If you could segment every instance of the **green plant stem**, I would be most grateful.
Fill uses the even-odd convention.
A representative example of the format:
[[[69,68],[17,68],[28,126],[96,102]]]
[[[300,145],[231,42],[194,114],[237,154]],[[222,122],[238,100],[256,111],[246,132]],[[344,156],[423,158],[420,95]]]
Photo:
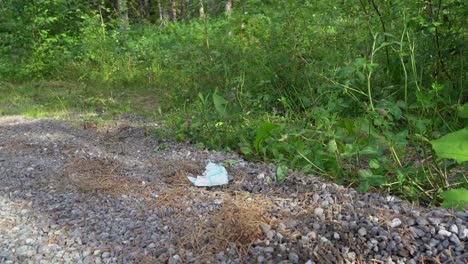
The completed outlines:
[[[410,37],[409,32],[406,32],[406,35],[408,42],[409,47],[411,52],[410,53],[411,62],[412,70],[413,75],[414,83],[418,91],[422,91],[421,90],[418,80],[418,76],[416,64],[415,51],[415,45],[414,41],[412,42]]]
[[[298,154],[303,158],[310,164],[315,168],[322,174],[326,174],[321,168],[314,164],[314,163],[298,150],[297,149]]]
[[[370,60],[370,69],[368,66],[367,85],[367,94],[369,102],[372,112],[376,111],[374,106],[371,89],[371,81],[373,70],[373,61],[375,53],[375,49],[377,40],[377,34],[374,34],[374,38],[371,55]]]
[[[394,159],[398,164],[401,169],[403,167],[401,162],[399,158],[397,153],[396,152],[394,148],[395,147],[391,145],[390,148],[390,149],[392,153],[392,155]]]
[[[404,37],[406,33],[407,28],[405,22],[405,24],[400,40],[399,48],[400,46],[399,52],[399,56],[403,71],[404,75],[404,93],[405,109],[405,113],[408,114],[408,74],[404,60],[404,49],[403,51],[404,43]],[[404,13],[404,17],[403,21],[406,21],[406,16]]]

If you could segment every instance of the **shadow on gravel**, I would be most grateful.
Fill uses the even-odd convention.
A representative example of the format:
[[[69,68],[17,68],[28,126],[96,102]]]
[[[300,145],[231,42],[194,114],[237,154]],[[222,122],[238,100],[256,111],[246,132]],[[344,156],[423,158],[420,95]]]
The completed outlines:
[[[412,206],[391,196],[385,197],[372,193],[361,194],[314,177],[291,171],[286,181],[281,184],[275,182],[275,169],[273,165],[241,162],[226,168],[233,179],[226,187],[212,188],[198,188],[191,186],[186,178],[188,174],[199,175],[208,160],[216,162],[240,158],[233,154],[205,151],[188,145],[170,144],[162,150],[158,147],[159,141],[145,136],[144,129],[124,123],[107,129],[85,128],[80,124],[40,119],[27,119],[20,117],[0,117],[0,235],[0,262],[21,262],[32,258],[47,263],[77,262],[94,263],[204,263],[208,261],[224,263],[255,263],[259,261],[275,263],[342,263],[392,263],[396,262],[419,263],[456,262],[466,260],[466,214],[459,214],[443,209],[425,209]],[[455,234],[455,227],[458,237],[448,237],[442,230]]]

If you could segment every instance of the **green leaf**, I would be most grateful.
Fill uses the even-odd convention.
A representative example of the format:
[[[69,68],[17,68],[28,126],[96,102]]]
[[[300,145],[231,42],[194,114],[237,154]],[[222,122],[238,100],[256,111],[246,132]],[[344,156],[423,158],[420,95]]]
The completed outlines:
[[[361,68],[365,65],[367,61],[366,58],[356,58],[354,62],[355,67],[357,68]]]
[[[370,64],[366,64],[366,66],[369,72],[373,72],[374,70],[375,69],[380,65],[376,63],[368,63]]]
[[[199,99],[202,101],[204,101],[205,98],[204,98],[203,94],[199,92],[198,95]]]
[[[399,183],[402,184],[406,181],[406,177],[404,173],[400,170],[397,170],[396,172],[397,178]]]
[[[280,125],[268,122],[267,122],[265,123],[264,123],[257,129],[254,143],[254,147],[257,152],[258,152],[260,148],[260,144],[266,139],[270,136],[272,130],[279,127],[279,126]]]
[[[372,169],[376,169],[380,168],[380,164],[378,160],[376,159],[371,159],[369,162],[369,167],[374,168]]]
[[[253,158],[253,151],[250,145],[241,145],[240,148],[241,153],[244,155],[247,160],[252,160]]]
[[[468,105],[466,102],[464,105],[459,108],[459,117],[466,118],[468,118]]]
[[[243,153],[241,154],[248,155],[252,154],[252,150],[249,148],[251,147],[243,146],[239,148],[241,149],[239,150]]]
[[[226,112],[228,102],[226,99],[216,93],[214,93],[212,97],[213,97],[214,107],[215,105],[216,110],[220,115],[224,117],[225,116],[227,111]]]
[[[365,148],[360,151],[359,152],[360,155],[379,155],[381,154],[380,150],[374,147],[370,146],[366,146]]]
[[[380,175],[374,175],[372,171],[366,169],[362,169],[358,171],[358,172],[361,183],[359,187],[357,188],[361,191],[365,191],[364,192],[368,190],[370,186],[380,186],[386,183],[386,181],[387,181],[385,177]]]
[[[283,181],[287,176],[288,167],[284,165],[278,165],[277,168],[276,177],[278,181]]]
[[[453,159],[459,163],[463,162],[468,161],[468,128],[465,128],[446,135],[436,140],[431,141],[432,146],[437,155],[439,159],[446,158]]]
[[[366,180],[374,175],[373,174],[370,170],[364,169],[362,169],[358,171],[358,173],[361,179],[366,179]]]
[[[327,145],[328,149],[329,152],[332,153],[336,153],[338,149],[336,140],[334,139],[333,139],[329,141]]]
[[[362,192],[367,192],[370,187],[369,183],[367,182],[369,181],[361,181],[360,185],[358,186],[358,190]]]
[[[337,75],[339,77],[344,77],[348,76],[354,72],[355,70],[355,68],[351,66],[347,66],[345,67],[344,67],[338,70]]]
[[[443,201],[442,206],[446,208],[455,208],[460,211],[463,210],[466,205],[468,205],[468,190],[464,189],[450,189],[446,191],[445,191],[441,194]]]

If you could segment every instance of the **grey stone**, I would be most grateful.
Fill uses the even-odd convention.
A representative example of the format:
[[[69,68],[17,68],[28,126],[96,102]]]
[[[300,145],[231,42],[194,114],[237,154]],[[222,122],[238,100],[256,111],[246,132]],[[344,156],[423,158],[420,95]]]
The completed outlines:
[[[182,262],[182,261],[179,255],[175,255],[169,258],[167,263],[170,264],[181,264]]]
[[[431,248],[436,247],[440,242],[440,241],[434,238],[433,237],[430,241],[429,246]]]
[[[322,216],[324,212],[325,211],[321,208],[319,207],[314,209],[314,214],[318,216]]]
[[[224,254],[224,252],[220,252],[216,255],[216,259],[220,262],[224,262],[226,259],[226,258]]]
[[[428,220],[427,222],[426,218],[422,217],[417,217],[416,219],[416,223],[421,226],[424,226],[428,224]]]
[[[454,225],[451,225],[449,230],[451,230],[449,231],[455,234],[458,234],[459,230],[457,226],[458,225],[453,224]]]
[[[453,234],[452,233],[446,230],[441,229],[440,231],[439,229],[438,235],[442,236],[443,237],[449,237]]]
[[[261,223],[260,226],[260,228],[265,236],[266,236],[271,229],[270,225],[263,223]]]
[[[213,204],[218,205],[224,204],[223,203],[223,199],[214,199],[213,202]]]
[[[387,223],[388,226],[392,228],[394,228],[399,227],[402,223],[402,221],[398,218],[394,218],[394,219],[388,222]]]
[[[361,236],[365,236],[367,234],[367,230],[363,227],[362,227],[358,230],[358,234]]]
[[[279,249],[281,253],[285,253],[287,249],[285,244],[280,244],[279,247]]]
[[[277,234],[276,232],[276,237],[280,240],[281,240],[285,237],[280,233],[278,232]]]
[[[461,245],[461,242],[459,238],[454,234],[452,234],[449,239],[451,242],[458,246],[460,243]]]
[[[314,240],[318,237],[317,236],[316,232],[312,231],[308,233],[307,234],[306,236],[310,239]]]
[[[346,258],[352,262],[354,262],[355,261],[357,256],[355,252],[349,252],[345,254]]]
[[[273,253],[274,252],[274,248],[272,247],[265,247],[263,251],[266,253]]]
[[[268,240],[272,240],[275,235],[276,234],[274,230],[271,230],[267,232],[266,237]]]
[[[467,228],[463,225],[461,225],[459,229],[459,234],[458,234],[460,239],[465,240],[467,237],[468,239],[468,228]]]
[[[442,220],[439,218],[435,218],[431,217],[429,218],[428,219],[428,220],[432,225],[437,226],[441,223]]]
[[[339,234],[335,232],[333,235],[334,239],[339,240],[340,239],[340,235]]]
[[[413,237],[417,238],[425,236],[426,233],[422,230],[418,228],[414,227],[410,227],[410,232],[412,233]]]
[[[396,249],[396,242],[392,240],[388,243],[388,248],[391,252],[392,251]]]
[[[31,247],[26,245],[22,245],[16,249],[16,254],[23,257],[30,257],[34,255],[35,253],[35,252],[34,248]]]
[[[297,253],[293,252],[291,252],[288,254],[288,258],[290,262],[295,263],[293,264],[299,263],[299,255],[298,257]]]

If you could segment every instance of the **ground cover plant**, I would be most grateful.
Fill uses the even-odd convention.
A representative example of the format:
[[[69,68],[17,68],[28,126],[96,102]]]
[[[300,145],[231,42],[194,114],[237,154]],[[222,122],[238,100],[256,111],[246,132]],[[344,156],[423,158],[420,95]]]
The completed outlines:
[[[420,204],[463,207],[468,199],[466,174],[467,146],[466,39],[465,18],[468,10],[463,0],[388,1],[384,0],[322,1],[212,1],[76,1],[72,0],[14,1],[0,1],[0,114],[26,114],[34,116],[66,116],[70,113],[88,113],[87,118],[100,118],[130,112],[165,121],[165,127],[151,133],[216,149],[225,149],[241,153],[248,159],[268,161],[277,164],[277,181],[287,178],[289,169],[300,169],[364,191],[390,192]]]

